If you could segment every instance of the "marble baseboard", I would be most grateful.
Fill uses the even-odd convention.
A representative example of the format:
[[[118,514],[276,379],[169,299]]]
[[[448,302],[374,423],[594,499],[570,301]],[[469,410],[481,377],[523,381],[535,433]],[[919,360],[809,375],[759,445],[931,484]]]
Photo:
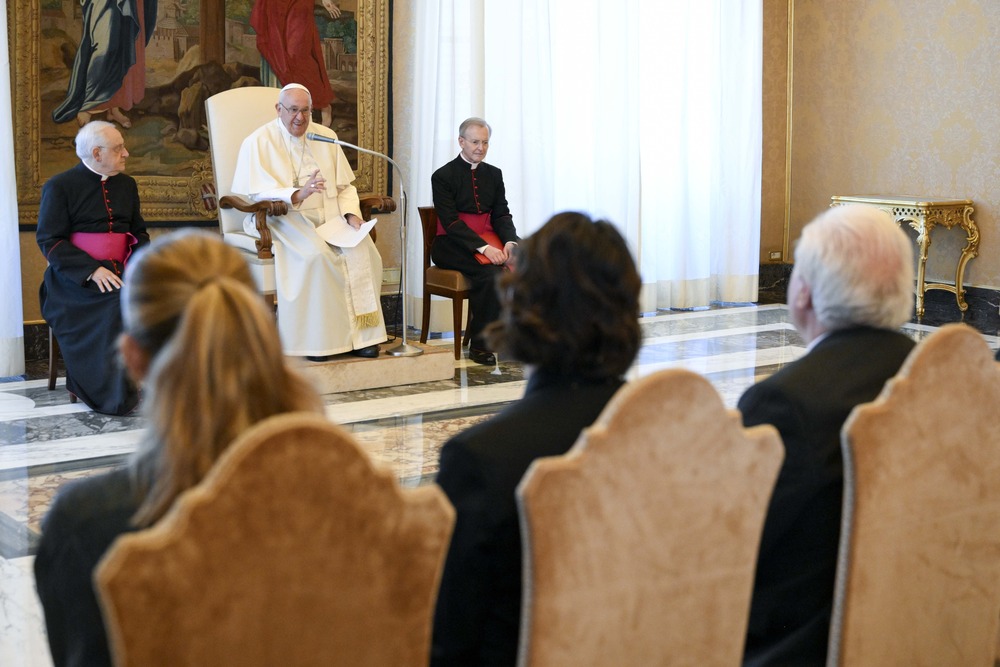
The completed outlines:
[[[35,361],[48,361],[48,327],[45,322],[24,323],[24,350],[26,362]]]
[[[932,290],[924,294],[925,314],[920,320],[915,320],[927,325],[938,326],[952,322],[963,322],[988,335],[997,335],[1000,331],[1000,291],[974,287],[965,287],[965,298],[969,307],[964,313],[960,311],[954,295],[944,290]]]
[[[782,263],[760,264],[758,283],[758,304],[784,304],[786,301],[787,289],[793,265]]]

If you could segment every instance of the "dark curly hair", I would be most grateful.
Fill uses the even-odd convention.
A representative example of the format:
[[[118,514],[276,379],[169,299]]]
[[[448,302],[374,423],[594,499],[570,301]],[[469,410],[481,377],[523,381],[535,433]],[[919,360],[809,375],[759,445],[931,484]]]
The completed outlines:
[[[581,212],[564,212],[555,215],[539,230],[520,244],[516,260],[516,269],[502,277],[498,286],[502,308],[501,318],[489,326],[485,333],[491,347],[520,361],[552,372],[594,380],[623,376],[636,356],[641,339],[638,302],[641,280],[626,243],[615,227],[604,219],[595,221]]]

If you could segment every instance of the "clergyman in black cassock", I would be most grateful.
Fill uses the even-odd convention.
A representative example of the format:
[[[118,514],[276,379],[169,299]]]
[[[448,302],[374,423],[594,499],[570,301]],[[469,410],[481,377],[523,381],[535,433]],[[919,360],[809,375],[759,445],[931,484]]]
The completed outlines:
[[[494,283],[504,269],[518,240],[506,197],[502,172],[499,168],[483,162],[488,148],[490,129],[483,119],[471,118],[463,122],[460,128],[459,144],[462,150],[456,158],[435,171],[432,176],[433,202],[439,219],[438,230],[431,252],[434,263],[441,267],[460,271],[471,280],[469,333],[470,343],[470,359],[479,363],[493,364],[495,359],[483,337],[484,328],[499,317],[500,306]],[[502,248],[490,247],[483,233],[493,233]]]
[[[85,142],[86,155],[78,165],[49,179],[43,186],[36,237],[39,246],[48,263],[39,294],[42,314],[56,336],[67,369],[67,389],[96,412],[118,415],[127,414],[136,407],[140,395],[117,359],[117,340],[123,328],[119,292],[128,255],[150,241],[141,212],[136,180],[121,172],[128,153],[120,134],[110,122],[94,121],[81,129],[76,142]]]

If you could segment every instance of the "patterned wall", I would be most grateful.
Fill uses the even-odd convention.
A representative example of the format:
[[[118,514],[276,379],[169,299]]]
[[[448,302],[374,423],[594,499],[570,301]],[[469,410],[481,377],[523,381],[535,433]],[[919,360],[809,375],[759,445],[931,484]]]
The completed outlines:
[[[972,198],[981,235],[980,255],[969,264],[966,285],[1000,288],[1000,94],[1000,2],[996,0],[794,0],[791,157],[790,238],[795,240],[806,221],[828,205],[831,194],[902,194]],[[951,278],[965,235],[958,229],[934,234],[927,277],[939,280]],[[769,81],[778,68],[772,52],[767,68]]]
[[[771,251],[783,252],[784,228],[787,209],[786,192],[787,119],[788,89],[788,13],[790,0],[763,0],[763,33],[762,131],[761,262],[768,263]]]

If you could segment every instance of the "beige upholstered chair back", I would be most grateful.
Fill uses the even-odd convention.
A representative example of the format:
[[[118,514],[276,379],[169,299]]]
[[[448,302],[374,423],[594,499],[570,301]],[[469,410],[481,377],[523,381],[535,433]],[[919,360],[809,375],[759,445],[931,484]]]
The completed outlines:
[[[280,90],[272,87],[251,86],[227,90],[210,97],[205,101],[207,124],[215,185],[218,198],[233,194],[231,190],[240,147],[244,139],[256,129],[278,116],[275,108]],[[256,239],[244,233],[243,221],[248,214],[235,208],[219,206],[218,211],[221,231],[225,241],[247,252],[252,271],[262,293],[273,293],[275,289],[273,260],[257,259]]]
[[[277,117],[275,106],[278,99],[279,89],[271,87],[252,86],[227,90],[210,97],[205,101],[207,122],[212,160],[218,197],[230,195],[239,151],[244,139],[261,126]],[[232,233],[243,234],[243,221],[246,215],[236,209],[220,209],[220,226],[224,235]],[[256,253],[252,238],[245,250]]]
[[[845,485],[841,547],[828,664],[852,667],[883,667],[921,665],[993,665],[1000,614],[1000,393],[1000,373],[982,336],[970,327],[956,324],[943,327],[921,342],[875,401],[856,407],[843,429]]]
[[[648,667],[654,665],[738,666],[741,662],[758,547],[766,509],[783,456],[779,434],[771,425],[743,429],[739,413],[725,408],[717,392],[701,375],[671,368],[630,383],[617,393],[594,425],[585,431],[567,455],[536,460],[517,489],[524,540],[525,584],[519,664],[537,667],[601,665]]]
[[[402,490],[388,469],[376,468],[347,432],[317,415],[298,413],[266,419],[235,442],[200,485],[182,496],[168,515],[152,528],[120,538],[99,565],[96,580],[117,666],[237,665],[248,666],[344,665],[349,666],[425,665],[428,661],[433,607],[455,512],[438,486]]]

